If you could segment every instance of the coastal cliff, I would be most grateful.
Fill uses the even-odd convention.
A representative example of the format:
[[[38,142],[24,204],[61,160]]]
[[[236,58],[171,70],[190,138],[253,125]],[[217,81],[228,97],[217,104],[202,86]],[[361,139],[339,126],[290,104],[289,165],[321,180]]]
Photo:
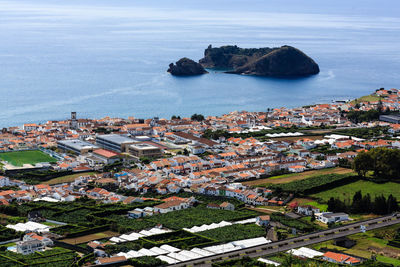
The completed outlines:
[[[219,48],[214,48],[210,45],[204,52],[204,57],[199,61],[202,66],[206,68],[212,68],[229,69],[228,73],[277,77],[293,77],[313,75],[319,73],[319,66],[314,60],[298,49],[290,46],[283,46],[279,48],[240,48],[236,46],[223,46]]]
[[[186,76],[199,75],[203,74],[208,73],[201,64],[198,63],[188,58],[182,58],[174,64],[172,62],[169,66],[169,69],[166,71],[173,75],[178,76]]]

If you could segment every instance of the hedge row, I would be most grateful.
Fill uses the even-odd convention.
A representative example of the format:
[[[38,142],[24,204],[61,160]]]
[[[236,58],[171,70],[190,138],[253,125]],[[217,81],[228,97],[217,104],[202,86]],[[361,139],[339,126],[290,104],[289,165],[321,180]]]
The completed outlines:
[[[83,266],[84,264],[88,262],[92,262],[95,258],[95,254],[94,253],[90,253],[82,257],[76,262],[72,265],[75,267]]]
[[[388,244],[389,245],[391,246],[400,248],[400,240],[391,240],[393,241],[389,241]]]

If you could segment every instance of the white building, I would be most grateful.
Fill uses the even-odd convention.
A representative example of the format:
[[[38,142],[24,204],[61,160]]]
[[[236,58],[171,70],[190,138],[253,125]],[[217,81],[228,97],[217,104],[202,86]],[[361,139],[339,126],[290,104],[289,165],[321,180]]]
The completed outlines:
[[[297,210],[298,213],[308,216],[311,216],[314,211],[314,214],[319,213],[320,213],[320,209],[309,205],[304,205],[306,206],[299,206]]]
[[[319,213],[318,215],[316,214],[318,220],[326,224],[340,222],[349,220],[348,214],[344,213],[337,213],[327,212],[325,213]]]
[[[30,240],[26,241],[20,241],[16,243],[17,254],[18,253],[20,253],[24,255],[30,254],[36,251],[40,251],[44,249],[44,246],[42,242],[38,240]]]
[[[10,182],[8,177],[0,176],[0,187],[9,186],[10,186]]]
[[[157,212],[162,213],[166,213],[171,211],[185,209],[189,207],[189,204],[183,201],[177,200],[172,200],[174,201],[169,201],[158,205],[154,207],[154,211]]]

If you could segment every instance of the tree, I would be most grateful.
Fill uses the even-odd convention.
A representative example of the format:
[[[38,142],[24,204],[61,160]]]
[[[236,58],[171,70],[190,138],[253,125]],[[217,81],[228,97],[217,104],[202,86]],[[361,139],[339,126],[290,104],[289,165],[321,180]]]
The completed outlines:
[[[353,168],[360,176],[365,177],[368,171],[372,169],[373,164],[373,160],[370,154],[367,152],[362,151],[356,156],[353,162]]]
[[[312,211],[311,218],[311,222],[314,222],[316,219],[314,212],[315,211]]]
[[[362,201],[362,195],[361,191],[358,191],[354,194],[353,199],[353,200],[351,208],[351,212],[354,213],[361,213],[363,212]]]
[[[370,194],[366,194],[362,199],[362,203],[361,205],[362,209],[362,213],[367,213],[371,212],[371,204],[372,206]]]
[[[381,98],[378,102],[378,104],[377,109],[379,113],[382,113],[383,111],[383,104],[381,100]]]
[[[149,158],[145,157],[141,157],[140,160],[143,164],[149,164],[151,161]]]
[[[202,114],[198,114],[196,113],[192,115],[191,118],[192,121],[203,121],[205,119],[203,115]]]
[[[327,204],[328,206],[327,210],[328,208],[328,211],[335,211],[336,209],[336,203],[334,198],[332,197],[328,200]]]
[[[387,214],[387,203],[386,198],[382,195],[376,197],[373,206],[373,211],[375,214],[382,215]]]
[[[171,118],[171,120],[179,120],[182,118],[179,116],[173,115]]]
[[[183,152],[183,153],[185,156],[189,156],[189,151],[185,148]]]
[[[387,200],[387,212],[388,214],[399,210],[399,205],[398,207],[397,199],[391,194],[390,194]]]
[[[367,152],[373,161],[367,164],[371,164],[374,175],[375,178],[398,179],[400,178],[400,149],[390,149],[382,147],[377,147],[379,148],[374,148]],[[366,163],[363,164],[366,165]],[[358,155],[356,158],[357,159]],[[364,168],[365,170],[365,165]]]
[[[209,129],[207,129],[202,136],[204,138],[210,139],[217,140],[221,137],[224,137],[226,139],[231,137],[233,135],[228,132],[224,130],[219,130],[213,131]]]

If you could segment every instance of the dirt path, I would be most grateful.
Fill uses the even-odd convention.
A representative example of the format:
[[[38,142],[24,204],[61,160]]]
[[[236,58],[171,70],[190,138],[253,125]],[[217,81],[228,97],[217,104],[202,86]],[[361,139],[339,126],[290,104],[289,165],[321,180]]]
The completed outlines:
[[[281,211],[272,209],[264,208],[250,208],[248,209],[256,211],[269,214],[277,212],[284,213]]]

